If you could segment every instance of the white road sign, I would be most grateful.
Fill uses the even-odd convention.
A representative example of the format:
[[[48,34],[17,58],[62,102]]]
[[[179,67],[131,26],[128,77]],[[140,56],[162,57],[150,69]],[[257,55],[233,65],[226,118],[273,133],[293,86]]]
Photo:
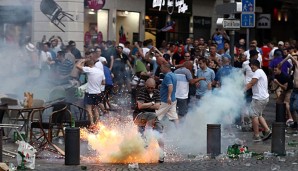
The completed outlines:
[[[228,19],[224,19],[222,25],[223,23],[223,28],[228,29],[240,29],[240,24],[241,26],[240,20],[234,19],[236,20]]]

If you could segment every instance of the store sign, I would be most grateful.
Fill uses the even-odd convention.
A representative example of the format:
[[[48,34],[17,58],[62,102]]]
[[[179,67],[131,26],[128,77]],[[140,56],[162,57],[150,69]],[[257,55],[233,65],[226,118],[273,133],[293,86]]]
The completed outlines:
[[[169,9],[175,9],[173,8],[175,7],[173,6],[178,7],[178,13],[185,13],[188,9],[188,5],[183,1],[185,0],[153,0],[152,8],[153,6],[153,8],[158,7],[159,7],[159,11],[160,11],[162,6],[165,6],[165,1],[167,1],[167,9],[169,13],[169,14],[173,14],[173,10],[172,11],[172,12],[170,12],[171,10],[169,12]]]
[[[271,14],[259,14],[256,20],[256,27],[259,28],[266,29],[270,29],[271,27]]]
[[[97,11],[98,10],[99,10],[103,8],[105,4],[105,0],[88,0],[87,3],[88,1],[88,5],[90,9],[93,9]]]

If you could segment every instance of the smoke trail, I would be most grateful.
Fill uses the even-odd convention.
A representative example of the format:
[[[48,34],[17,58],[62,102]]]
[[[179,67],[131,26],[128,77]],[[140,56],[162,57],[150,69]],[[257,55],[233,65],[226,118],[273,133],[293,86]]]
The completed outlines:
[[[200,104],[193,107],[189,112],[185,121],[181,128],[176,129],[172,128],[169,133],[169,137],[175,140],[175,144],[184,152],[201,153],[206,153],[206,149],[207,135],[207,124],[222,124],[222,131],[223,129],[223,125],[233,123],[234,119],[240,116],[240,112],[243,105],[245,103],[244,98],[244,77],[242,72],[236,69],[230,76],[223,79],[222,87],[206,95],[200,100]]]

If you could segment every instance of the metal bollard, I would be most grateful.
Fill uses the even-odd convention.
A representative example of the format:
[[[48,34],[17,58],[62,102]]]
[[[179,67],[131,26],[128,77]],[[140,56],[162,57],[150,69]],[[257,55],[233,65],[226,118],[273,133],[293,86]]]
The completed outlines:
[[[207,154],[211,154],[211,157],[214,158],[221,153],[221,125],[219,124],[207,124]]]
[[[285,103],[276,103],[276,122],[286,122],[286,107]]]
[[[80,165],[80,129],[79,127],[75,127],[73,128],[66,128],[65,131],[65,165]]]
[[[283,122],[276,122],[272,124],[272,136],[271,147],[271,151],[272,153],[276,153],[278,155],[285,155],[285,123]]]

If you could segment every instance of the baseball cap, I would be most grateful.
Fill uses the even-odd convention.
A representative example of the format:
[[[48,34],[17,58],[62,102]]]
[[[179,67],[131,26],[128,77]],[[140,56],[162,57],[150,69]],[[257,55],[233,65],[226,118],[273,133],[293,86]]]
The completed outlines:
[[[106,58],[105,57],[101,57],[100,56],[99,61],[103,63],[103,62],[107,62]]]
[[[25,46],[27,50],[31,52],[35,51],[35,46],[31,43],[29,43]]]
[[[120,44],[116,47],[121,47],[123,49],[124,48],[124,44],[122,43],[118,43]]]
[[[96,51],[94,50],[96,49],[93,48],[89,49],[90,54],[91,53],[94,53]]]
[[[279,41],[278,44],[278,45],[282,45],[283,47],[284,43],[283,41]]]

